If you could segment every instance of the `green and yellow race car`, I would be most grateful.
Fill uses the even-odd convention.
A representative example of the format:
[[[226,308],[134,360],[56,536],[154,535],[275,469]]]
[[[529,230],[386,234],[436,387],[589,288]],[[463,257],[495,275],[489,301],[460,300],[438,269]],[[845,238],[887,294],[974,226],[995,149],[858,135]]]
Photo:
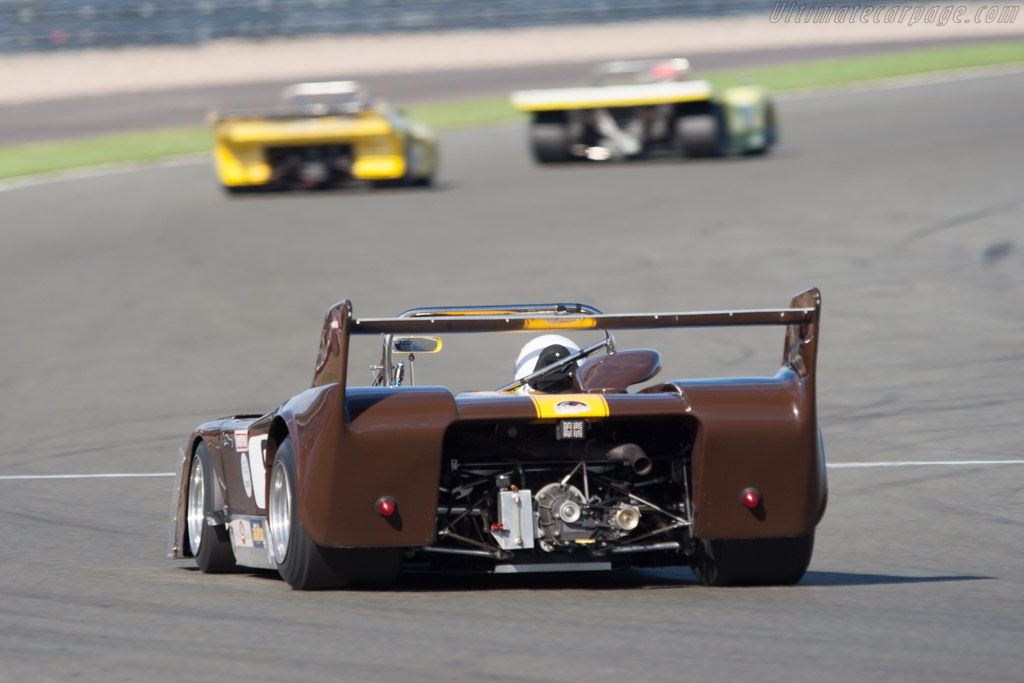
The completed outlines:
[[[382,185],[401,184],[430,185],[437,169],[437,148],[435,136],[427,126],[409,121],[402,113],[382,100],[371,99],[364,88],[354,81],[293,84],[282,92],[280,106],[266,111],[213,113],[209,116],[215,135],[215,162],[221,184],[228,193],[260,189],[298,187],[315,188],[334,185],[349,180],[363,180]]]
[[[732,154],[764,154],[778,141],[778,130],[775,109],[769,94],[763,87],[748,84],[719,90],[708,81],[688,79],[689,61],[680,58],[653,60],[634,60],[609,62],[597,67],[592,86],[519,91],[512,93],[512,103],[518,110],[532,112],[530,138],[534,156],[539,164],[587,159],[595,161],[618,160],[648,156],[655,153],[674,153],[689,157],[714,157]]]

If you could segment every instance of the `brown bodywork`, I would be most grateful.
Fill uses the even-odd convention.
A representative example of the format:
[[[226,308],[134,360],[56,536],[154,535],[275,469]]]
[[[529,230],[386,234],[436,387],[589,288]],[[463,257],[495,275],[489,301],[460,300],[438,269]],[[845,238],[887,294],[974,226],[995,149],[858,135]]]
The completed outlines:
[[[470,315],[421,314],[389,319],[355,319],[349,300],[334,305],[325,317],[312,386],[264,416],[235,416],[203,424],[189,438],[179,486],[177,514],[171,529],[171,557],[190,556],[185,534],[190,457],[204,440],[215,468],[217,508],[225,515],[266,515],[242,486],[233,439],[236,430],[247,430],[249,442],[265,434],[265,480],[252,482],[267,489],[278,446],[287,436],[294,451],[297,510],[304,530],[316,545],[326,547],[387,547],[422,548],[439,543],[438,510],[442,472],[451,470],[456,456],[464,459],[485,425],[519,425],[536,431],[558,419],[541,413],[531,395],[507,391],[454,394],[445,387],[395,386],[357,387],[347,386],[349,341],[352,334],[399,335],[515,331],[607,330],[722,325],[782,325],[786,329],[781,368],[769,377],[661,381],[632,391],[628,388],[650,380],[661,366],[659,353],[648,349],[626,350],[588,360],[575,374],[574,396],[600,396],[607,405],[607,417],[587,418],[595,425],[642,436],[644,448],[655,453],[671,450],[687,464],[686,486],[691,523],[678,550],[660,555],[660,563],[688,564],[696,544],[707,539],[752,539],[810,535],[824,513],[827,497],[824,455],[817,420],[815,378],[821,298],[816,288],[794,296],[788,309],[635,315],[574,314],[540,315],[481,309]],[[530,447],[533,459],[570,452],[554,441]],[[397,501],[396,515],[380,516],[374,505],[384,495]],[[761,503],[755,511],[742,504],[741,493],[752,486],[760,492]],[[655,435],[661,429],[672,438]]]

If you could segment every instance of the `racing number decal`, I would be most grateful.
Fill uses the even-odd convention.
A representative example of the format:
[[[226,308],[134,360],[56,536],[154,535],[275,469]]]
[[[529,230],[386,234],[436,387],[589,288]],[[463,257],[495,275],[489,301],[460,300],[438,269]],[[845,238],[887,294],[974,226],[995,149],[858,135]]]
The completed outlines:
[[[263,434],[250,439],[248,443],[248,467],[252,482],[252,496],[258,508],[264,509],[266,494],[264,484],[264,479],[266,470],[263,460],[263,452],[268,435]]]
[[[604,397],[598,394],[554,394],[548,395],[543,394],[539,395],[529,395],[537,411],[537,418],[546,419],[565,417],[607,417],[609,413],[608,405]]]

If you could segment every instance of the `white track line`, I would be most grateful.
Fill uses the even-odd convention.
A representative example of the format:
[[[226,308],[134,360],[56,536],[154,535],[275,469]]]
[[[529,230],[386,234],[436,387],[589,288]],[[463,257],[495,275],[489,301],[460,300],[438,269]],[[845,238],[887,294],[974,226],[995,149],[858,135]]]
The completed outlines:
[[[994,77],[1024,74],[1024,62],[1017,61],[1001,64],[969,67],[895,76],[869,80],[792,89],[787,91],[781,91],[773,96],[776,101],[796,101],[814,98],[917,87]]]
[[[15,190],[43,185],[113,176],[133,171],[157,168],[170,168],[208,163],[211,157],[208,152],[177,155],[150,161],[134,161],[118,162],[50,172],[13,178],[0,181],[0,193]]]
[[[866,468],[889,467],[930,466],[957,466],[1000,465],[1019,465],[1024,464],[1024,460],[1017,459],[1015,460],[971,460],[949,461],[907,461],[832,463],[827,464],[829,468]]]
[[[947,461],[893,461],[869,462],[828,463],[827,468],[832,469],[930,466],[974,466],[997,465],[1024,465],[1024,459],[1010,459],[1008,460],[969,460]],[[83,479],[151,478],[168,477],[176,476],[174,472],[164,472],[160,473],[124,473],[78,474],[34,475],[0,475],[0,481],[11,480]]]
[[[0,476],[0,480],[33,480],[56,479],[91,479],[142,478],[167,477],[175,476],[174,472],[164,472],[162,473],[113,473],[91,474],[66,474],[44,475],[6,475]]]

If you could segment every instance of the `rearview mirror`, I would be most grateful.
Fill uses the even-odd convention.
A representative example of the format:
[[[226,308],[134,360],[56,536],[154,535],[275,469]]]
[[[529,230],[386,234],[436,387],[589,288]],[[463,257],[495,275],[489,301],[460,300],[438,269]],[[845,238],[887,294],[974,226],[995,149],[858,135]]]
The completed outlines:
[[[441,339],[436,337],[406,337],[404,338],[395,338],[392,342],[392,353],[435,353],[441,350],[442,344]]]

